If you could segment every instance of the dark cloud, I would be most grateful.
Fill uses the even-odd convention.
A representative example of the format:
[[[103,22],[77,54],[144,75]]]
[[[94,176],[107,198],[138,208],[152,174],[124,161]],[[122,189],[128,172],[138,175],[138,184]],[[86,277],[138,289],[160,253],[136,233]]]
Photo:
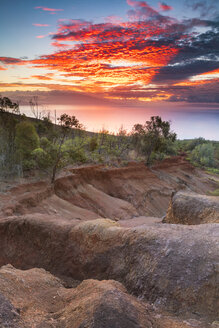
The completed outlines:
[[[141,88],[139,85],[133,85],[122,88],[123,87],[116,87],[109,93],[112,97],[124,99],[136,99],[149,98],[162,100],[172,102],[177,102],[200,103],[219,103],[219,92],[218,94],[219,86],[219,79],[215,81],[213,80],[206,84],[194,85],[193,86],[189,85],[169,85],[165,86]],[[166,97],[167,94],[172,96]]]
[[[207,0],[209,1],[203,0],[186,0],[185,2],[186,6],[199,13],[201,18],[202,17],[215,16],[218,14],[219,9],[218,4],[218,0]]]
[[[191,77],[195,75],[197,75],[210,71],[212,71],[219,68],[219,61],[217,61],[201,60],[197,59],[189,62],[183,62],[179,64],[172,66],[167,66],[163,67],[159,70],[158,74],[154,76],[153,81],[153,82],[158,83],[174,82],[186,80]]]
[[[0,62],[7,65],[13,64],[12,65],[20,64],[24,61],[22,59],[10,57],[0,57]]]

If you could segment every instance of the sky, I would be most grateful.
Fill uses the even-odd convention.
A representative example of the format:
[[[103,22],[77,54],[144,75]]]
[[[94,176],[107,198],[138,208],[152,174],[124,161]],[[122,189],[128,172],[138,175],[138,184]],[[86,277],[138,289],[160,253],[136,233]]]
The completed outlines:
[[[113,131],[122,125],[129,130],[135,123],[143,123],[153,115],[159,115],[166,120],[171,120],[172,126],[180,138],[204,137],[208,139],[219,140],[219,0],[183,0],[162,2],[152,0],[148,1],[121,0],[0,0],[1,11],[0,30],[0,94],[19,102],[22,109],[28,113],[29,101],[36,95],[41,108],[76,115],[89,130],[95,131],[103,127]]]

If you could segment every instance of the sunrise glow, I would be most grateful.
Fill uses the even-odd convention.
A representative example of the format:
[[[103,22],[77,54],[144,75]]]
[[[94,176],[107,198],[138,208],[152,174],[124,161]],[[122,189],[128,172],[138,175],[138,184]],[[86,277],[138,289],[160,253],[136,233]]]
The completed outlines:
[[[124,0],[112,1],[111,5],[104,0],[101,5],[96,1],[83,0],[80,5],[77,1],[63,1],[62,5],[57,1],[45,0],[42,6],[42,1],[38,0],[33,4],[26,0],[22,0],[22,8],[4,3],[3,8],[6,13],[12,10],[11,31],[4,17],[1,24],[5,33],[2,37],[3,50],[0,57],[0,93],[12,96],[27,105],[31,94],[36,94],[44,100],[44,92],[59,92],[60,98],[71,97],[73,106],[75,98],[83,96],[87,106],[91,97],[93,105],[104,104],[109,107],[111,102],[116,106],[142,106],[146,103],[154,104],[158,102],[166,108],[166,102],[175,103],[175,109],[180,110],[179,103],[188,104],[215,104],[217,110],[219,84],[218,3],[212,0],[202,2],[197,6],[195,0],[190,3],[183,0],[176,3],[172,0],[167,2]],[[7,29],[12,38],[6,37]],[[28,22],[24,19],[29,16]],[[26,92],[30,92],[27,97]]]

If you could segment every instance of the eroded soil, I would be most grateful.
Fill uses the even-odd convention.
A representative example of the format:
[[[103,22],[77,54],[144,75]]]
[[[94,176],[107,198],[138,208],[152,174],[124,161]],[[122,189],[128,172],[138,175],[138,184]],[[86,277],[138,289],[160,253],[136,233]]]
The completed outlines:
[[[160,328],[217,327],[219,318],[219,226],[216,222],[192,225],[162,223],[162,218],[166,213],[173,193],[183,190],[186,194],[192,192],[204,195],[209,191],[217,188],[217,181],[202,171],[195,168],[182,157],[169,159],[150,169],[143,164],[132,163],[122,168],[112,168],[101,166],[88,166],[70,169],[58,177],[53,187],[46,181],[42,181],[20,184],[2,189],[0,196],[0,241],[1,245],[0,262],[0,327],[41,328],[53,327],[122,328]]]

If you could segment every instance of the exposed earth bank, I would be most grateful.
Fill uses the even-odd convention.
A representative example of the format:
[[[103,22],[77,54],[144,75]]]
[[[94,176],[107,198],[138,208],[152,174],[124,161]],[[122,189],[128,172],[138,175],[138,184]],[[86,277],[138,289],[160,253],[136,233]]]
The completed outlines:
[[[183,189],[206,195],[206,191],[217,189],[217,183],[213,180],[211,176],[206,174],[202,171],[195,168],[181,156],[165,160],[161,164],[157,165],[152,168],[148,168],[142,163],[130,163],[127,167],[118,168],[106,167],[103,165],[86,166],[68,170],[56,179],[53,189],[48,182],[44,181],[22,184],[16,186],[1,194],[0,211],[0,216],[20,215],[30,213],[38,213],[55,215],[67,218],[84,220],[100,218],[109,218],[114,220],[127,219],[140,216],[161,217],[165,215],[168,207],[171,195],[174,192]]]

